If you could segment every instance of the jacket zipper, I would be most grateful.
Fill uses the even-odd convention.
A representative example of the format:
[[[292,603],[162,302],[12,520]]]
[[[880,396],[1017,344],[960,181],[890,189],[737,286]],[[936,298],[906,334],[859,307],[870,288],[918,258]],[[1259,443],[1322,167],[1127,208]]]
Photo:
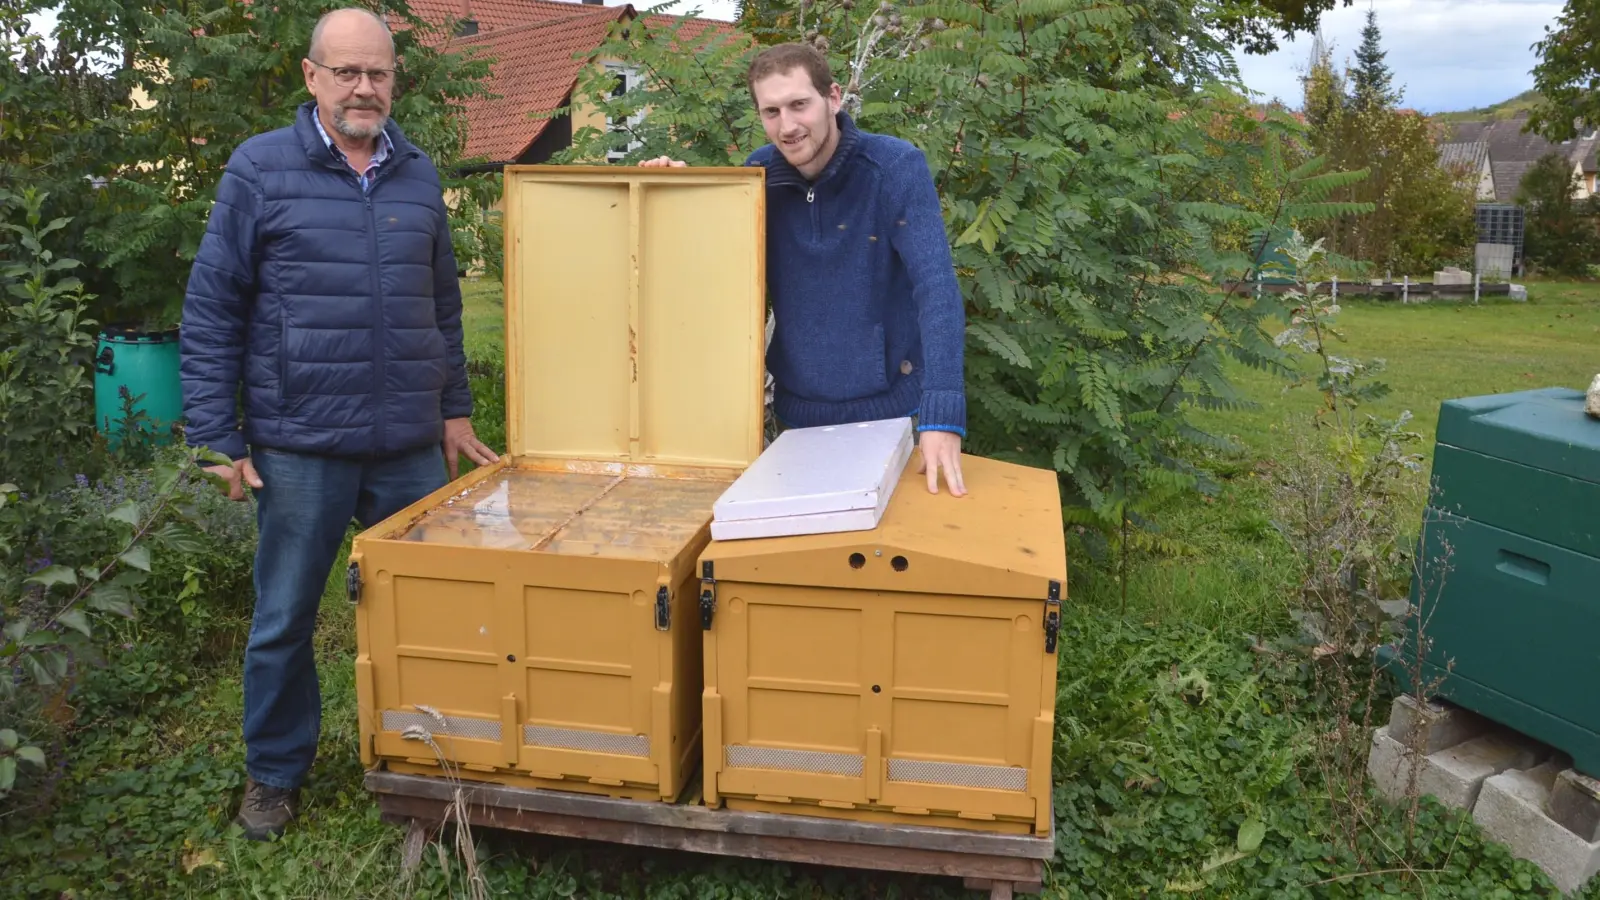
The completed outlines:
[[[378,243],[376,231],[376,216],[371,197],[381,179],[388,171],[380,169],[372,175],[367,191],[362,192],[368,220],[370,257],[369,262],[373,295],[377,307],[375,345],[375,390],[377,402],[375,452],[381,455],[387,451],[386,434],[386,404],[383,396],[386,385],[386,327],[383,298],[378,260]],[[397,156],[391,159],[391,169],[405,161]],[[409,159],[413,154],[407,153],[404,159]],[[360,190],[360,184],[357,178],[356,187]]]
[[[386,452],[386,431],[385,413],[386,405],[383,395],[386,383],[385,376],[385,347],[386,327],[380,276],[378,270],[378,243],[376,233],[376,218],[369,191],[376,188],[376,176],[363,196],[367,213],[370,239],[369,244],[370,253],[369,264],[374,299],[377,306],[375,344],[375,390],[377,403],[376,417],[377,421],[375,448],[378,455]]]
[[[814,202],[815,196],[815,186],[809,186],[806,195],[806,200],[811,210],[811,218],[813,226],[813,241],[820,241],[820,219],[817,207]]]

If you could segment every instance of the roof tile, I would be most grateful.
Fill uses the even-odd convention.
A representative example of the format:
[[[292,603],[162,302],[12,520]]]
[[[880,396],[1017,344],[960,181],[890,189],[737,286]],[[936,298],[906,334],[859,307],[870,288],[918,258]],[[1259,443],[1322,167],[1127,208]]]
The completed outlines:
[[[564,103],[577,82],[578,75],[604,41],[612,24],[623,17],[624,8],[591,7],[590,14],[541,21],[495,31],[476,39],[459,40],[453,44],[474,55],[493,57],[489,87],[497,98],[474,98],[466,103],[468,129],[465,156],[482,157],[491,162],[509,162],[520,156],[542,133],[549,120],[529,116],[555,110]]]
[[[451,48],[494,58],[486,88],[498,97],[491,99],[477,98],[465,103],[468,131],[465,156],[506,163],[522,155],[542,133],[549,120],[530,116],[560,108],[575,87],[580,72],[606,38],[612,23],[637,14],[631,4],[612,6],[557,0],[410,0],[412,15],[436,26],[469,16],[478,23],[478,33],[463,37],[429,36],[430,42],[445,39]],[[685,41],[698,41],[709,32],[730,36],[738,32],[732,23],[705,18],[652,14],[643,17],[649,29],[672,28],[680,21],[689,20],[678,36]]]

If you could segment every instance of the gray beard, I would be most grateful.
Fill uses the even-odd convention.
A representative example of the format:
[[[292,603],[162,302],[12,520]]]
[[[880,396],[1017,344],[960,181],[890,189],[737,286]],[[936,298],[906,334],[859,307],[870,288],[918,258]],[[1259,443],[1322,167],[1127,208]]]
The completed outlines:
[[[336,107],[333,113],[333,122],[335,130],[346,137],[359,140],[375,139],[381,134],[388,120],[387,116],[370,127],[353,124],[345,117],[342,109]]]

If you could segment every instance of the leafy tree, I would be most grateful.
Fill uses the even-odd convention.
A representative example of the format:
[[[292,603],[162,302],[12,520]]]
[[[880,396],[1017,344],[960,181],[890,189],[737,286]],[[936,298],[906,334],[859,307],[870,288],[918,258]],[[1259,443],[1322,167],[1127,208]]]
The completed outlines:
[[[1339,6],[1349,7],[1353,0],[1254,0],[1226,0],[1218,3],[1184,5],[1190,15],[1204,17],[1212,31],[1228,44],[1240,46],[1248,54],[1266,54],[1278,49],[1278,39],[1288,40],[1314,29],[1322,14]],[[736,19],[742,28],[759,39],[781,42],[783,35],[799,35],[806,31],[801,25],[806,4],[796,4],[790,0],[736,0]]]
[[[1600,44],[1593,38],[1600,25],[1600,0],[1567,0],[1553,27],[1547,26],[1544,38],[1534,45],[1539,58],[1532,71],[1538,99],[1529,116],[1528,128],[1553,142],[1568,140],[1593,129],[1600,121],[1600,93],[1593,89],[1600,80]]]
[[[1425,117],[1408,110],[1395,110],[1380,52],[1357,57],[1365,69],[1359,67],[1342,74],[1335,70],[1326,50],[1304,78],[1303,110],[1310,129],[1309,143],[1312,153],[1326,156],[1333,169],[1366,172],[1368,177],[1342,188],[1339,198],[1371,206],[1370,214],[1339,216],[1306,229],[1310,236],[1322,239],[1331,261],[1357,260],[1397,273],[1432,271],[1442,265],[1467,263],[1475,240],[1474,193],[1439,163],[1438,128]],[[1368,24],[1375,41],[1375,23]]]
[[[81,227],[54,230],[45,238],[58,255],[81,259],[93,257],[83,245],[81,225],[93,218],[95,205],[104,197],[94,186],[113,171],[120,150],[115,118],[127,104],[129,93],[114,69],[108,72],[74,34],[56,34],[53,47],[47,46],[45,36],[33,30],[28,20],[47,3],[0,3],[0,189],[35,188],[42,203],[39,211],[44,221],[71,218]],[[86,281],[94,281],[92,273],[79,272]]]
[[[1351,103],[1358,111],[1392,107],[1400,102],[1401,94],[1393,85],[1392,75],[1385,61],[1386,54],[1381,45],[1381,34],[1377,22],[1375,10],[1369,9],[1362,32],[1362,42],[1356,52],[1357,65],[1349,75],[1352,91]]]
[[[1221,442],[1191,425],[1187,410],[1240,404],[1223,371],[1229,357],[1272,370],[1283,358],[1261,327],[1278,309],[1276,300],[1218,286],[1248,274],[1257,247],[1240,247],[1238,236],[1360,208],[1321,200],[1351,179],[1289,161],[1301,128],[1283,113],[1253,114],[1219,80],[1232,66],[1206,34],[1207,23],[1182,4],[1134,7],[1075,0],[1031,0],[1025,3],[945,2],[915,7],[836,0],[786,9],[797,33],[825,50],[863,128],[908,139],[925,152],[942,200],[968,316],[969,445],[979,452],[1059,471],[1075,521],[1116,528],[1141,492],[1197,485],[1203,476],[1181,454],[1195,445]],[[765,141],[742,79],[754,48],[747,40],[705,38],[676,53],[667,32],[636,23],[603,50],[636,63],[647,76],[639,89],[611,98],[605,78],[586,79],[577,93],[618,122],[647,109],[639,125],[618,133],[583,128],[561,161],[595,160],[633,140],[632,159],[669,154],[697,165],[736,165]],[[1236,202],[1219,201],[1218,185],[1249,186],[1259,177],[1268,188]]]
[[[223,168],[235,147],[247,136],[291,123],[298,104],[308,99],[300,67],[314,22],[324,11],[345,4],[324,0],[278,0],[271,4],[247,4],[224,0],[124,3],[119,0],[64,0],[55,36],[68,58],[51,69],[32,63],[14,132],[8,123],[5,137],[22,146],[34,172],[57,182],[76,178],[82,183],[57,200],[83,209],[81,246],[74,249],[90,273],[89,288],[109,301],[109,308],[92,310],[98,319],[161,327],[177,323],[184,287]],[[485,257],[485,234],[480,209],[498,189],[492,176],[449,178],[463,159],[465,100],[482,92],[488,63],[441,52],[435,37],[452,23],[424,24],[400,1],[381,8],[401,23],[395,34],[401,69],[393,111],[394,119],[438,164],[450,190],[462,193],[454,221],[458,257],[465,264]],[[90,58],[101,60],[106,98],[90,115],[70,116],[47,94],[53,85],[76,75]],[[55,150],[33,128],[48,113],[71,138]],[[85,175],[105,178],[105,189],[92,192]]]
[[[1600,257],[1600,234],[1597,230],[1596,208],[1592,200],[1578,201],[1572,199],[1579,183],[1570,160],[1560,153],[1552,151],[1538,160],[1525,174],[1519,186],[1516,201],[1526,209],[1525,254],[1527,260],[1546,272],[1564,275],[1585,274],[1588,265]]]

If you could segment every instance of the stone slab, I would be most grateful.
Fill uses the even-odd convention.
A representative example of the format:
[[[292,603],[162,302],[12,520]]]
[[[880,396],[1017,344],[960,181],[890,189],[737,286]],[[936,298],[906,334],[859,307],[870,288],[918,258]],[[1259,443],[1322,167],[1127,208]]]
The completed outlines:
[[[1526,770],[1509,770],[1485,780],[1472,816],[1488,837],[1507,845],[1514,855],[1537,864],[1564,893],[1573,894],[1600,870],[1600,842],[1586,841],[1546,814],[1546,807],[1560,772],[1570,764],[1567,760],[1553,759],[1535,768]]]
[[[1415,786],[1418,795],[1431,795],[1447,807],[1470,810],[1478,800],[1482,785],[1490,777],[1512,769],[1527,768],[1540,764],[1550,752],[1538,743],[1503,729],[1495,729],[1419,758]],[[1406,798],[1411,787],[1413,754],[1384,727],[1374,733],[1367,771],[1380,793],[1393,803]]]
[[[1585,841],[1600,841],[1600,781],[1571,769],[1566,769],[1559,773],[1552,787],[1546,810],[1554,820]]]
[[[1403,694],[1393,702],[1388,727],[1390,736],[1407,747],[1429,755],[1486,733],[1494,727],[1493,723],[1476,713],[1438,699],[1420,702],[1411,695]]]

